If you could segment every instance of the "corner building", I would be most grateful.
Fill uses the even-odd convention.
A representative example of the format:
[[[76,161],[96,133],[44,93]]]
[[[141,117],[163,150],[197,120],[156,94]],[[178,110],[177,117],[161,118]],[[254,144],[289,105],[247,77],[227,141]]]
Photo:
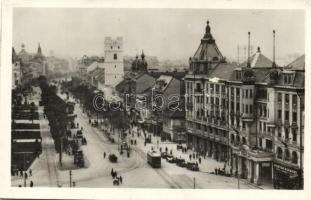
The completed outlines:
[[[298,188],[299,177],[303,168],[303,123],[303,106],[304,98],[297,95],[297,91],[304,91],[304,55],[285,68],[279,67],[272,61],[262,54],[259,47],[254,55],[250,56],[248,60],[238,66],[226,62],[218,48],[214,39],[208,22],[199,47],[194,56],[189,58],[190,71],[185,77],[186,95],[186,115],[187,131],[186,138],[188,147],[202,155],[206,155],[220,161],[225,161],[235,175],[257,184],[273,184],[277,183],[288,188]],[[289,187],[288,181],[296,183]]]

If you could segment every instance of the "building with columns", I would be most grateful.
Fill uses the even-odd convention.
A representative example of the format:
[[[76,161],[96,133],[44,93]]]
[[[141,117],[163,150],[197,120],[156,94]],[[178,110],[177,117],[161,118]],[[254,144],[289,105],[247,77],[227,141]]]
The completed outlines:
[[[271,184],[277,182],[288,188],[299,188],[303,163],[301,159],[303,155],[303,124],[302,120],[303,112],[303,97],[299,98],[298,94],[304,93],[304,57],[299,58],[285,68],[277,66],[273,57],[272,61],[265,56],[258,47],[257,52],[251,56],[248,50],[248,60],[237,66],[227,63],[217,46],[208,22],[207,23],[205,33],[198,48],[193,57],[189,58],[190,71],[185,77],[186,95],[187,146],[194,150],[220,161],[226,161],[235,175],[257,184]],[[273,39],[275,35],[273,30]]]

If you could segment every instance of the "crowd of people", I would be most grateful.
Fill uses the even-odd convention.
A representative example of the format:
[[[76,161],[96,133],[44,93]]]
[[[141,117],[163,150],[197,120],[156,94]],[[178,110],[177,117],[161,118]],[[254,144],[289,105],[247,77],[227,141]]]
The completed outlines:
[[[28,174],[27,171],[23,171],[22,169],[18,170],[13,170],[13,171],[12,175],[14,176],[18,176],[22,179],[24,180],[24,185],[26,188],[27,184],[27,180],[31,178],[29,177],[32,177],[32,169],[29,169]],[[34,186],[34,182],[31,180],[30,179],[29,186],[32,187]],[[19,184],[19,187],[22,187],[22,184]]]

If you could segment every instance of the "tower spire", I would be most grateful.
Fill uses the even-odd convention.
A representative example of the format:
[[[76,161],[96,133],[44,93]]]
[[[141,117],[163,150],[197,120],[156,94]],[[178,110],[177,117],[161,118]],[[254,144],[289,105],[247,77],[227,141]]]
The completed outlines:
[[[248,56],[247,60],[248,58],[247,63],[247,67],[250,67],[250,32],[248,32]]]
[[[39,42],[38,47],[37,53],[40,54],[42,53],[41,47]]]
[[[145,57],[143,49],[142,50],[141,58],[144,60]]]
[[[275,60],[275,30],[273,30],[273,60],[272,67],[276,67]]]

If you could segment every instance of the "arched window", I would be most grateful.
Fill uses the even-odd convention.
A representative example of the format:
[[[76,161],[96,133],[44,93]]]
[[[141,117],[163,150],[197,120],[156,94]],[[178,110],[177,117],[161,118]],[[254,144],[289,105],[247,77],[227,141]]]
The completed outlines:
[[[286,149],[285,152],[285,159],[286,161],[290,161],[290,153],[288,149]]]
[[[237,143],[240,143],[240,137],[241,136],[237,135]]]
[[[234,138],[235,140],[234,134],[231,134],[231,143],[234,143]]]
[[[242,139],[242,143],[245,144],[246,144],[246,138],[244,136]]]
[[[282,159],[283,155],[283,153],[282,148],[278,147],[277,150],[277,158]]]
[[[298,157],[296,151],[293,151],[292,154],[292,163],[297,164],[298,162]]]

